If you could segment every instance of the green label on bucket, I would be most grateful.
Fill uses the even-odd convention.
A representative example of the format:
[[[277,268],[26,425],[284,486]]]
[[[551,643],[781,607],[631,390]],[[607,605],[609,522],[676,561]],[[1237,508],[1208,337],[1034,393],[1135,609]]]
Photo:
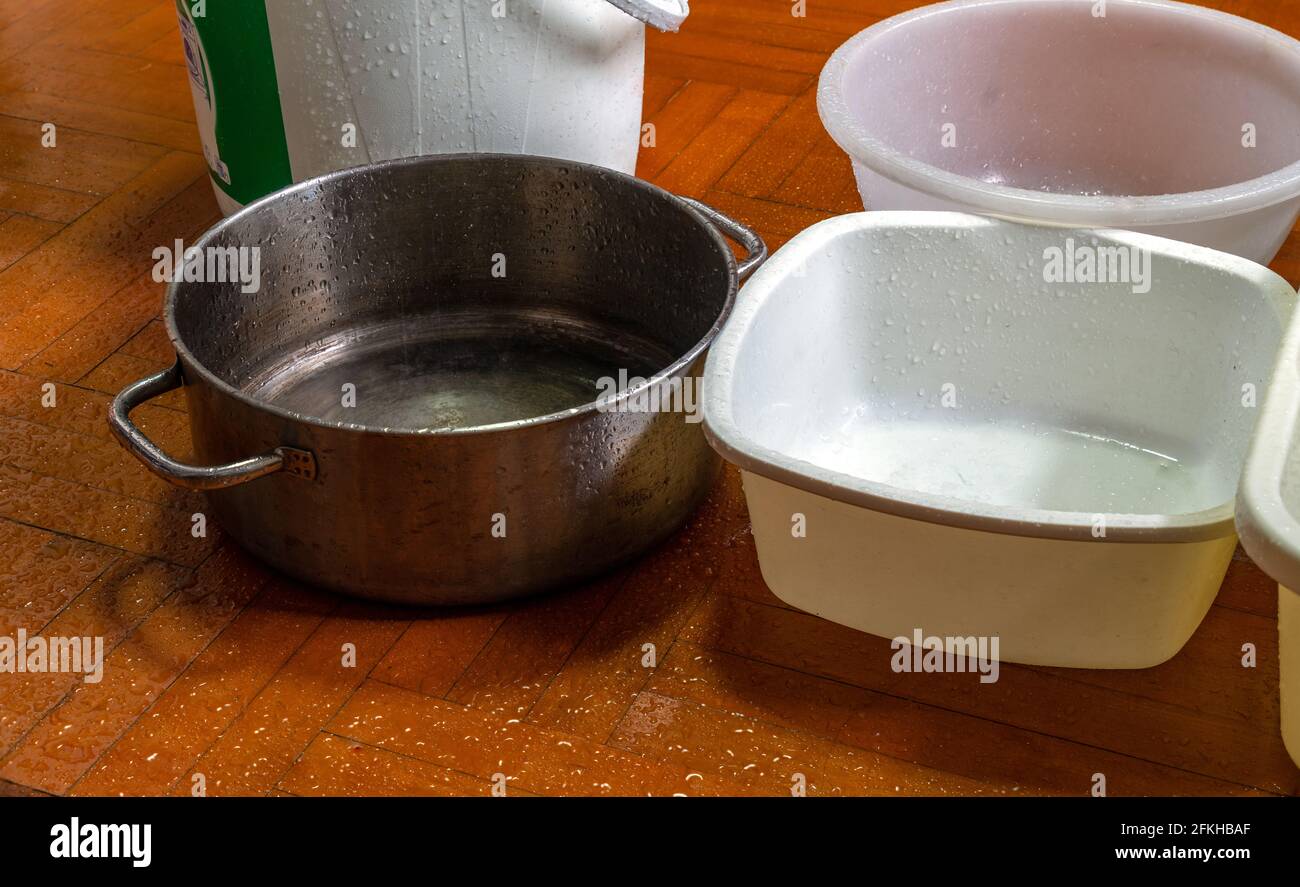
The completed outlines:
[[[176,0],[179,22],[205,157],[216,185],[237,203],[246,204],[293,182],[285,135],[271,39],[263,0]]]

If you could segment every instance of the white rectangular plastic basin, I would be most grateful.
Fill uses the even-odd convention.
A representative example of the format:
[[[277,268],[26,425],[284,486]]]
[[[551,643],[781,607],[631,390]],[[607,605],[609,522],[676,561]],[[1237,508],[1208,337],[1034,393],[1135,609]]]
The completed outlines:
[[[1237,257],[1142,234],[1026,225],[956,213],[878,212],[842,216],[811,227],[789,242],[747,283],[708,360],[703,401],[705,428],[715,448],[741,469],[762,575],[777,597],[804,610],[880,636],[998,637],[1001,660],[1046,665],[1132,669],[1161,663],[1182,648],[1212,603],[1234,549],[1233,502],[1241,466],[1295,292],[1273,272]],[[1107,262],[1109,282],[1060,282],[1063,257],[1085,279],[1081,256],[1090,250]],[[1122,275],[1120,251],[1132,264]]]
[[[1283,739],[1292,758],[1300,767],[1300,433],[1300,324],[1293,322],[1282,344],[1269,397],[1262,407],[1258,428],[1247,457],[1238,498],[1237,523],[1243,546],[1258,565],[1279,582],[1278,613],[1281,721]]]

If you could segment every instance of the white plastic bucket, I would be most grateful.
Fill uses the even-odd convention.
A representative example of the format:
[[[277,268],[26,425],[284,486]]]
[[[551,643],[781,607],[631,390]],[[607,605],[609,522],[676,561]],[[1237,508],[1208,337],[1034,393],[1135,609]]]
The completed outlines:
[[[539,154],[587,162],[632,173],[639,144],[644,58],[644,24],[604,0],[245,0],[206,5],[200,17],[182,0],[177,5],[200,129],[218,200],[226,214],[271,191],[337,169],[405,156],[468,151]]]

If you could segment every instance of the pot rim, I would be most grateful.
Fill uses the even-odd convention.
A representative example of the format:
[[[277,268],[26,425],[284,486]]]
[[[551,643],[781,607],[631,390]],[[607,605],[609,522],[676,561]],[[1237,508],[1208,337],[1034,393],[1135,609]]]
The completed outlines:
[[[627,400],[684,373],[710,347],[734,309],[739,284],[736,258],[720,231],[680,197],[645,180],[614,170],[583,162],[539,155],[464,152],[399,158],[334,171],[289,186],[254,201],[206,230],[189,248],[205,249],[225,230],[283,200],[345,177],[408,166],[431,166],[450,161],[510,162],[538,166],[562,166],[611,177],[627,185],[664,198],[686,214],[715,245],[728,270],[728,292],[716,319],[700,340],[666,367],[614,397],[598,398],[568,409],[510,421],[459,428],[405,428],[326,420],[293,411],[257,398],[226,382],[203,364],[185,344],[176,325],[175,312],[178,288],[187,282],[172,280],[164,295],[163,319],[167,334],[185,372],[193,372],[224,395],[286,421],[325,429],[395,436],[464,436],[508,431],[542,425],[601,412],[616,413]]]
[[[817,102],[820,119],[833,140],[854,161],[893,182],[972,207],[972,211],[1002,215],[1015,220],[1068,223],[1088,227],[1130,228],[1140,225],[1167,225],[1214,221],[1267,209],[1300,196],[1300,159],[1259,176],[1213,188],[1158,195],[1085,195],[1042,191],[982,181],[917,160],[879,138],[851,112],[844,96],[843,77],[859,49],[894,31],[929,18],[997,7],[1059,4],[1062,0],[950,0],[919,8],[879,21],[849,38],[829,57],[818,78]],[[1172,0],[1112,0],[1125,6],[1151,10],[1160,15],[1197,19],[1247,35],[1300,67],[1300,41],[1265,25],[1226,12]]]

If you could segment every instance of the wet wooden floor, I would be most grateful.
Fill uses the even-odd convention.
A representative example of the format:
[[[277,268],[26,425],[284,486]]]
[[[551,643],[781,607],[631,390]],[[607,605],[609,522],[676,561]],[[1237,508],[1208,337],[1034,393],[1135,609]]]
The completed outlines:
[[[0,0],[0,635],[103,636],[108,658],[99,684],[74,675],[0,674],[0,793],[109,794],[264,794],[487,794],[503,777],[509,794],[788,794],[802,775],[809,794],[1087,794],[1101,772],[1110,794],[1297,793],[1300,777],[1278,737],[1276,587],[1239,551],[1216,603],[1188,646],[1169,663],[1147,671],[1111,672],[1004,666],[997,684],[980,685],[969,675],[898,675],[889,670],[890,644],[785,607],[767,591],[759,575],[737,475],[730,469],[688,528],[636,565],[589,585],[512,606],[430,613],[358,604],[294,584],[255,565],[216,529],[196,540],[189,530],[202,501],[151,478],[111,440],[104,418],[112,393],[173,358],[158,318],[163,287],[150,278],[153,248],[197,235],[219,217],[196,136],[173,0],[49,0]],[[815,79],[827,55],[852,32],[915,4],[899,0],[807,0],[807,17],[792,17],[788,0],[698,0],[679,35],[650,34],[644,118],[656,125],[656,147],[642,151],[639,173],[671,190],[703,199],[758,228],[774,248],[814,221],[861,208],[847,161],[818,124]],[[147,432],[177,454],[189,450],[184,400],[173,395],[137,411]],[[1300,36],[1300,7],[1288,0],[1214,3]],[[1273,266],[1293,284],[1300,280],[1300,241],[1293,237]],[[57,148],[41,147],[42,123],[57,125]],[[1258,667],[1241,667],[1243,643],[1258,647]],[[347,668],[340,652],[350,643],[357,659]],[[643,665],[646,645],[654,645],[656,667]]]

